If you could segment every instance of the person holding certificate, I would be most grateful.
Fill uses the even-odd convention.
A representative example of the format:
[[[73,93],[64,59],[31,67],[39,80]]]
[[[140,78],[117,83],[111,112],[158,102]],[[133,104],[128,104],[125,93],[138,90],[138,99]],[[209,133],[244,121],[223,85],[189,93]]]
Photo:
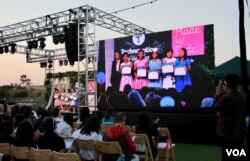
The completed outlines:
[[[169,49],[166,54],[166,57],[162,59],[162,64],[163,62],[162,66],[163,80],[163,88],[167,89],[170,88],[175,88],[175,83],[174,70],[175,66],[176,58],[173,57],[173,50],[171,49]]]
[[[121,74],[119,68],[120,68],[121,60],[121,54],[119,52],[115,51],[114,55],[114,59],[112,63],[111,78],[110,80],[114,91],[119,91],[119,89],[121,78]]]
[[[176,77],[176,91],[179,93],[181,93],[183,89],[186,85],[192,85],[191,76],[190,78],[189,72],[191,69],[191,61],[188,57],[187,59],[187,50],[185,48],[181,48],[179,52],[179,59],[177,59],[175,65],[175,69],[174,73]]]
[[[120,68],[121,73],[122,75],[120,85],[120,89],[118,89],[122,92],[123,92],[125,85],[129,84],[132,88],[133,86],[133,80],[131,72],[132,72],[133,63],[128,61],[129,56],[127,52],[126,52],[122,55],[123,61],[123,63],[121,63]]]
[[[161,73],[162,63],[160,59],[158,59],[158,53],[157,51],[153,51],[152,54],[152,60],[149,61],[149,65],[148,78],[148,87],[161,88],[162,88],[162,80],[160,76]]]
[[[55,87],[54,98],[54,108],[59,108],[60,110],[60,93],[58,89],[56,88]]]
[[[138,90],[142,88],[142,87],[146,87],[148,84],[147,75],[148,61],[145,57],[144,59],[144,52],[143,50],[139,50],[138,54],[137,55],[137,59],[134,63],[134,72],[135,70],[134,75],[135,76],[134,83],[134,89]]]

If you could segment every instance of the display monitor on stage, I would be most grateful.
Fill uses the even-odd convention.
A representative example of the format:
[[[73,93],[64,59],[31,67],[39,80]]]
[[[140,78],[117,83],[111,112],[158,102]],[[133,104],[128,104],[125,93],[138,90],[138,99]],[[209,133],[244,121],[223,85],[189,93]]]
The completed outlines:
[[[213,98],[215,90],[214,81],[214,32],[213,25],[202,25],[198,26],[188,27],[154,33],[134,35],[126,37],[103,40],[97,42],[98,60],[97,64],[98,102],[99,109],[108,106],[112,106],[116,109],[133,109],[144,108],[145,110],[156,109],[162,110],[171,109],[201,109],[208,108],[211,104],[212,99],[208,99],[211,103],[201,104],[208,98]]]

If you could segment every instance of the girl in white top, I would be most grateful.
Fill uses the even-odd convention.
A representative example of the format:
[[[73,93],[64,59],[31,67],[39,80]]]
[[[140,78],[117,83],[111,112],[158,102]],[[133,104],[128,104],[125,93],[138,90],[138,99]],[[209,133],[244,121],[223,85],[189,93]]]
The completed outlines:
[[[169,49],[166,54],[166,57],[162,59],[162,65],[163,81],[163,88],[167,89],[170,88],[175,88],[175,83],[174,70],[175,66],[176,58],[173,57],[173,50],[171,49]],[[165,71],[164,69],[164,66],[167,67]]]
[[[95,117],[90,117],[87,121],[84,128],[81,129],[80,134],[76,137],[75,135],[75,137],[83,140],[87,140],[102,141],[102,137],[99,133],[100,127],[100,120]],[[80,157],[85,160],[95,160],[96,155],[94,151],[92,151],[80,150]]]

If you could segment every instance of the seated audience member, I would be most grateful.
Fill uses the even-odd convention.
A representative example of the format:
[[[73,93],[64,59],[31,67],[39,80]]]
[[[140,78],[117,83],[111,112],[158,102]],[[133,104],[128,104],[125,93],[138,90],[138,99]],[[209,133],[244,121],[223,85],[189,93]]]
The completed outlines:
[[[35,137],[31,121],[29,120],[24,120],[18,125],[17,129],[13,144],[16,146],[21,147],[26,146],[28,147],[32,147],[36,148]]]
[[[159,120],[158,118],[153,122],[150,118],[147,112],[141,112],[139,116],[139,118],[136,125],[136,133],[144,133],[148,136],[153,156],[153,158],[156,158],[157,154],[157,146],[158,145],[154,146],[154,141],[158,142],[157,141],[158,137],[158,124]]]
[[[106,111],[105,117],[103,118],[102,119],[102,124],[108,125],[112,125],[115,121],[114,117],[112,116],[113,114],[113,108],[111,107],[109,107]]]
[[[33,126],[33,127],[35,131],[39,131],[40,133],[44,133],[44,131],[45,131],[43,126],[44,118],[49,117],[50,117],[50,113],[48,112],[43,108],[39,107],[36,111],[37,115],[37,119],[34,121]]]
[[[13,130],[14,128],[14,132],[15,134],[19,125],[25,118],[23,114],[19,113],[15,115],[14,119],[14,123]]]
[[[66,146],[64,141],[62,137],[55,133],[56,125],[56,121],[51,117],[47,117],[49,118],[45,118],[44,121],[43,125],[45,130],[45,132],[41,138],[39,139],[38,144],[38,148],[41,149],[51,149],[52,151],[63,152]]]
[[[91,116],[90,111],[88,107],[83,107],[85,108],[81,108],[80,111],[79,120],[76,122],[85,122],[85,120],[87,120],[90,116],[90,114]]]
[[[72,132],[73,119],[73,115],[70,113],[66,113],[64,116],[63,120],[59,123],[57,125],[56,131],[58,135],[63,136],[71,136]]]
[[[81,130],[80,134],[77,138],[84,140],[89,140],[102,141],[102,137],[99,133],[100,129],[100,122],[98,118],[91,116],[87,121],[85,125],[85,128]],[[94,155],[96,155],[94,151],[92,151],[80,150],[80,155],[82,159],[87,160],[94,160],[96,156]]]
[[[0,124],[0,143],[8,143],[12,144],[14,140],[14,138],[9,135],[11,135],[13,131],[12,126],[13,128],[12,122],[8,120],[4,121],[3,120]]]
[[[59,108],[53,108],[52,111],[52,116],[56,122],[57,123],[61,122],[62,120],[61,113]]]
[[[106,133],[104,134],[103,139],[105,141],[118,141],[122,149],[123,153],[125,156],[125,161],[129,161],[133,159],[136,160],[137,160],[138,156],[132,154],[135,153],[136,148],[134,143],[133,143],[131,134],[124,128],[126,117],[124,113],[122,113],[120,112],[115,115],[115,123],[108,128]],[[114,158],[108,155],[103,155],[104,160],[117,160],[117,158]]]

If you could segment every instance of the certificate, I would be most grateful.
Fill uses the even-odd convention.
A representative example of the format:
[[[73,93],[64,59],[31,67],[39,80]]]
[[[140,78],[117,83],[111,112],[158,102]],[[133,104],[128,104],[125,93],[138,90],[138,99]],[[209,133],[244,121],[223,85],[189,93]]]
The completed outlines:
[[[186,75],[186,67],[176,67],[175,70],[174,75],[178,76],[182,76]]]
[[[125,65],[127,66],[122,66],[122,72],[121,70],[122,74],[131,74],[131,66],[129,65]]]
[[[61,100],[64,100],[65,99],[62,95],[61,98]]]
[[[75,100],[76,102],[77,98],[76,96],[72,98],[74,99],[72,100]]]
[[[174,68],[172,64],[166,64],[162,66],[162,73],[173,73],[174,72]]]
[[[72,100],[73,99],[73,95],[69,95],[71,96],[68,98]]]
[[[137,76],[144,77],[146,77],[146,68],[137,68]]]
[[[152,80],[156,80],[160,78],[159,77],[158,71],[150,71],[148,75],[148,79]]]
[[[58,95],[54,95],[54,99],[58,99]]]

